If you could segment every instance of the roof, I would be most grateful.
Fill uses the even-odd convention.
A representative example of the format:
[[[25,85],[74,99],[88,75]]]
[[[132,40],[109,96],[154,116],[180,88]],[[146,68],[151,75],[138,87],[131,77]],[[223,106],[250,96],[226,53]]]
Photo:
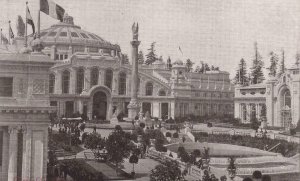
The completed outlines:
[[[49,57],[42,53],[33,53],[35,52],[27,54],[17,53],[0,53],[0,60],[1,62],[5,61],[16,62],[32,62],[41,63],[39,62],[48,63],[54,63],[54,61],[49,58]]]
[[[62,44],[85,46],[92,48],[95,47],[99,48],[108,49],[120,50],[120,46],[118,45],[114,45],[95,34],[84,30],[82,30],[80,26],[74,25],[73,21],[73,17],[66,15],[65,14],[63,21],[51,26],[50,28],[42,30],[40,32],[41,39],[45,45]],[[31,35],[28,41],[32,41],[33,37],[33,35]]]

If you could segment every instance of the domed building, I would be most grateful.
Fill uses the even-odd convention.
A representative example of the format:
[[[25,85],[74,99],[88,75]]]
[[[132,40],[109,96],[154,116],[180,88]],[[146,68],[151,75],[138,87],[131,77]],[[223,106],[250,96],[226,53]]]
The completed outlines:
[[[57,63],[50,69],[49,82],[49,89],[51,106],[56,106],[58,115],[68,117],[77,112],[84,114],[90,119],[110,120],[113,116],[122,113],[126,116],[128,115],[128,105],[130,101],[131,89],[131,65],[123,63],[121,50],[119,46],[112,44],[95,34],[83,30],[78,26],[74,24],[73,18],[69,16],[65,16],[63,22],[53,25],[49,28],[41,31],[41,37],[44,47],[43,52],[51,57]],[[148,112],[154,117],[183,117],[190,114],[198,115],[227,114],[233,114],[233,93],[229,78],[229,73],[222,71],[209,71],[204,74],[186,72],[184,63],[180,60],[175,61],[172,68],[164,63],[159,61],[149,65],[139,65],[138,80],[138,97],[141,105],[140,111],[144,113]]]

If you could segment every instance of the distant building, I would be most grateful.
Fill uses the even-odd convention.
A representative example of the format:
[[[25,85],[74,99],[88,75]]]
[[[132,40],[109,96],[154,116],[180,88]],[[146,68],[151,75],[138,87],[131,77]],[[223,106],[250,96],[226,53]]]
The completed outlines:
[[[266,119],[268,126],[280,127],[289,128],[297,125],[300,118],[300,98],[299,94],[300,88],[300,75],[299,73],[300,67],[297,62],[294,66],[289,69],[279,77],[271,77],[266,81],[264,83],[253,85],[243,87],[239,85],[235,87],[235,117],[240,118],[242,123],[250,123],[251,118],[255,117],[259,119]]]
[[[50,70],[49,79],[49,89],[51,105],[57,107],[59,116],[64,116],[68,117],[77,112],[87,115],[90,119],[97,118],[110,120],[112,116],[123,112],[125,116],[129,113],[127,107],[130,101],[131,65],[123,63],[121,50],[119,46],[111,44],[95,34],[82,30],[79,26],[74,25],[73,18],[69,16],[65,16],[64,21],[41,31],[41,38],[45,47],[43,51],[57,62]],[[229,73],[222,71],[209,71],[203,74],[186,72],[185,66],[182,61],[178,60],[170,67],[170,60],[167,65],[163,62],[158,60],[151,65],[139,65],[139,88],[138,92],[141,109],[143,113],[149,112],[153,117],[182,117],[189,114],[200,115],[216,115],[233,114],[233,98],[234,92],[229,79]]]

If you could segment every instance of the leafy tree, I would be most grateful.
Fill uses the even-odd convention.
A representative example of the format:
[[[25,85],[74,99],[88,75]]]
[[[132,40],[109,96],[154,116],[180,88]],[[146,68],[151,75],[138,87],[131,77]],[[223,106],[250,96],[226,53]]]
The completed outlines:
[[[149,65],[156,61],[157,57],[157,55],[155,53],[155,43],[157,42],[153,42],[148,50],[149,51],[147,55],[146,54],[146,59],[145,64]]]
[[[130,156],[132,157],[129,158],[129,163],[133,164],[133,171],[131,172],[134,172],[134,164],[137,164],[139,159],[138,160],[138,156],[134,154]]]
[[[244,85],[248,85],[249,82],[248,81],[247,72],[246,63],[244,59],[242,58],[240,61],[239,66],[234,79],[234,83],[236,84],[240,83],[239,84],[246,86]]]
[[[195,149],[194,151],[193,149],[193,153],[196,157],[200,157],[201,155],[201,151],[199,149]]]
[[[279,69],[278,76],[281,76],[285,71],[285,53],[283,49],[282,51],[282,58]]]
[[[25,31],[25,24],[21,16],[19,15],[18,14],[17,25],[17,35],[20,37],[24,37]]]
[[[206,62],[204,65],[204,72],[209,71],[211,70],[208,64]]]
[[[186,62],[186,64],[185,64],[187,72],[191,72],[193,68],[192,68],[194,63],[195,62],[193,62],[189,59],[187,59]]]
[[[277,55],[277,54],[272,51],[271,53],[270,51],[270,67],[266,68],[269,70],[269,75],[275,77],[277,73],[277,66],[279,59]]]
[[[253,60],[253,64],[251,68],[251,83],[254,84],[258,84],[262,82],[265,78],[264,79],[263,69],[262,71],[264,64],[262,60],[262,58],[259,52],[258,51],[257,44],[255,41],[255,55]]]
[[[123,64],[129,64],[129,59],[127,54],[123,54],[123,56],[122,54],[123,58],[122,61],[123,59]]]
[[[201,69],[202,68],[198,65],[197,65],[194,71],[194,72],[199,73],[200,73]]]
[[[183,181],[185,175],[181,170],[178,163],[175,161],[166,160],[166,161],[161,164],[156,166],[155,168],[151,170],[150,177],[150,181],[155,181],[159,180],[160,181]]]
[[[138,64],[144,64],[144,55],[142,51],[140,50],[138,54]]]
[[[183,146],[179,146],[177,152],[179,159],[181,156],[182,155],[185,153],[186,153],[186,151],[184,147]]]
[[[132,149],[132,148],[130,145],[130,139],[129,139],[125,136],[125,132],[122,130],[120,126],[118,127],[116,126],[115,130],[109,135],[106,142],[106,146],[108,158],[108,160],[116,164],[116,172],[118,168],[118,164],[123,162],[124,158],[128,158]]]
[[[87,149],[91,149],[91,150],[96,158],[99,157],[99,151],[103,149],[104,149],[105,145],[105,140],[101,138],[101,135],[95,132],[93,133],[92,133],[86,136],[85,140],[84,141],[84,145]]]
[[[158,61],[163,62],[163,57],[161,55],[158,59]]]

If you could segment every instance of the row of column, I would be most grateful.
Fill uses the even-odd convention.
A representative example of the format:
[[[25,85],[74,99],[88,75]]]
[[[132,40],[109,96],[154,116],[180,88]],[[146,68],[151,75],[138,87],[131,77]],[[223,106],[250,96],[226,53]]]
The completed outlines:
[[[255,115],[258,120],[261,117],[262,105],[261,103],[242,103],[240,104],[239,105],[239,115],[240,119],[244,122],[250,122],[251,116],[252,115],[254,114],[253,112],[255,111]]]
[[[34,131],[27,129],[23,129],[19,127],[8,127],[8,129],[2,129],[3,135],[3,144],[2,161],[1,180],[15,181],[20,180],[45,180],[47,175],[47,149],[48,133],[46,129]],[[22,160],[18,160],[18,150],[22,152]],[[23,133],[23,140],[18,140],[18,133]],[[17,172],[22,173],[18,178]],[[18,168],[22,168],[18,172]],[[23,144],[21,145],[17,143]],[[18,147],[21,146],[21,148]]]

